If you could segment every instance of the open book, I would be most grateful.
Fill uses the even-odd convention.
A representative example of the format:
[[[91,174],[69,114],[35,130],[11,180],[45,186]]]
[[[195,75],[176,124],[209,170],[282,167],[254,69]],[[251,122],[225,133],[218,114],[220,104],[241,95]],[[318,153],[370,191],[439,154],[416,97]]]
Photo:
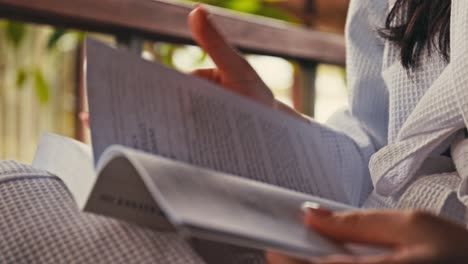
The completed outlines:
[[[62,179],[69,189],[80,207],[85,210],[130,221],[143,226],[161,231],[177,231],[188,238],[192,237],[262,250],[271,249],[302,257],[320,256],[337,253],[349,253],[348,249],[338,246],[303,226],[301,206],[304,202],[312,202],[333,210],[346,210],[352,208],[335,202],[235,176],[202,168],[117,145],[109,147],[100,157],[95,173],[91,168],[93,163],[89,147],[73,140],[52,134],[47,134],[42,137],[33,166],[48,170]]]
[[[220,88],[209,82],[179,73],[156,63],[149,62],[123,51],[113,49],[89,38],[86,43],[87,79],[93,155],[73,141],[71,153],[81,153],[83,158],[77,158],[69,165],[75,169],[85,166],[88,177],[80,187],[69,187],[79,204],[84,205],[85,210],[122,219],[159,230],[176,231],[188,237],[193,237],[261,250],[270,249],[301,257],[307,257],[354,252],[331,242],[303,226],[300,206],[307,201],[334,210],[349,210],[352,203],[359,199],[359,183],[352,186],[344,185],[340,176],[329,173],[335,164],[317,153],[327,151],[325,128],[315,129],[320,124],[303,122]],[[51,148],[63,149],[62,138],[50,135],[45,137],[41,157],[56,152]],[[46,163],[44,159],[34,165],[47,169]],[[97,172],[89,172],[93,157]],[[56,175],[62,173],[66,168],[56,169]],[[66,183],[75,181],[63,176]]]

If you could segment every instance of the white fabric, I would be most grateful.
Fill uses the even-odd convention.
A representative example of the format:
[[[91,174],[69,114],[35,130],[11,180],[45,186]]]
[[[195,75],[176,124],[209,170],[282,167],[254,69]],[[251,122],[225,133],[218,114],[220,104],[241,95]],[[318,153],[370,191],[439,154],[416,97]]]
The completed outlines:
[[[355,142],[359,149],[356,153],[365,161],[369,161],[369,171],[375,189],[363,204],[364,207],[405,207],[425,209],[459,219],[464,207],[459,207],[460,199],[453,199],[454,195],[460,198],[464,192],[461,189],[468,187],[467,183],[460,188],[460,177],[455,168],[452,160],[441,155],[455,143],[455,138],[466,127],[468,114],[468,0],[452,0],[451,33],[451,64],[446,63],[441,56],[424,53],[420,59],[420,68],[411,72],[405,70],[399,61],[399,48],[379,37],[377,30],[382,27],[394,0],[351,0],[347,26],[348,75],[350,90],[350,109],[336,114],[329,122],[331,126],[349,136]],[[348,178],[359,171],[354,168],[350,168]]]

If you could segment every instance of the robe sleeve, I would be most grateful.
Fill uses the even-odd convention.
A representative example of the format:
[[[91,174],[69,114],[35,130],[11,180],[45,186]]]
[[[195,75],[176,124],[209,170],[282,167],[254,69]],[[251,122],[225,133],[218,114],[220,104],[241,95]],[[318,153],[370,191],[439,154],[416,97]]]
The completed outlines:
[[[349,107],[334,114],[326,124],[337,132],[331,136],[330,143],[336,145],[336,155],[341,163],[336,166],[336,173],[340,175],[345,185],[356,186],[347,191],[352,192],[359,190],[361,192],[359,200],[352,201],[353,205],[361,205],[373,189],[368,167],[370,158],[374,153],[387,144],[388,118],[388,93],[382,77],[382,70],[384,51],[384,42],[379,36],[377,31],[384,21],[388,10],[387,0],[351,0],[346,29],[347,61],[347,75],[349,94]],[[348,194],[355,197],[353,193]]]

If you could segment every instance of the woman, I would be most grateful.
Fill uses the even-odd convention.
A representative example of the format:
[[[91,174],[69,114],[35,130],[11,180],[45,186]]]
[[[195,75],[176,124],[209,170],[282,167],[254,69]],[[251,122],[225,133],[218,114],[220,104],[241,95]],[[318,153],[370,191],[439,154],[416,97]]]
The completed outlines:
[[[351,0],[346,31],[347,37],[347,67],[350,92],[350,109],[337,113],[327,124],[335,130],[339,150],[334,154],[354,165],[335,171],[348,181],[364,185],[368,190],[356,204],[368,208],[417,208],[450,218],[462,223],[466,222],[465,216],[468,186],[468,166],[464,158],[468,153],[467,142],[465,136],[468,107],[468,95],[465,88],[468,72],[468,44],[468,1],[462,0],[396,0]],[[248,63],[229,46],[213,25],[205,11],[199,8],[190,15],[189,23],[196,40],[211,56],[218,68],[199,70],[193,74],[218,83],[231,90],[239,93],[266,105],[283,111],[309,122],[291,109],[277,102],[271,93]],[[407,242],[399,243],[391,239],[373,240],[360,233],[353,237],[344,236],[344,240],[395,246],[403,250],[403,255],[412,252],[403,245],[415,245],[427,248],[419,235],[427,230],[444,230],[445,226],[454,232],[448,232],[449,239],[453,234],[465,235],[463,229],[451,223],[436,219],[431,216],[418,217],[414,220],[406,221],[408,213],[384,212],[378,213],[387,216],[375,218],[373,214],[365,215],[352,226],[375,221],[378,228],[373,229],[373,234],[378,235],[394,224],[403,232],[416,229],[400,239]],[[415,263],[398,258],[391,260],[387,259],[380,262],[366,259],[363,263]],[[442,232],[434,231],[434,240],[447,239]],[[321,230],[325,225],[313,226]],[[332,232],[323,232],[334,237]]]

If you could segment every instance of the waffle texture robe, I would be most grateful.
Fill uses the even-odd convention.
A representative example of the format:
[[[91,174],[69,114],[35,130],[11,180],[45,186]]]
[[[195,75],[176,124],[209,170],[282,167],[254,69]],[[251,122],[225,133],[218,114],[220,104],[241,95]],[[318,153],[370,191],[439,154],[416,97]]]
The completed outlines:
[[[463,0],[452,0],[451,29],[451,58],[449,63],[434,51],[431,55],[426,51],[419,59],[420,67],[412,71],[405,70],[399,60],[399,48],[379,37],[377,30],[383,26],[388,13],[394,1],[380,0],[353,0],[351,4],[347,28],[347,46],[348,80],[350,91],[350,109],[336,114],[329,122],[331,126],[345,134],[358,146],[357,156],[361,157],[362,165],[367,167],[371,182],[371,194],[362,200],[364,207],[395,207],[424,209],[465,222],[466,186],[466,167],[464,142],[468,109],[468,44],[468,2]],[[352,168],[343,177],[353,178],[360,171]],[[452,154],[450,158],[447,152]]]

